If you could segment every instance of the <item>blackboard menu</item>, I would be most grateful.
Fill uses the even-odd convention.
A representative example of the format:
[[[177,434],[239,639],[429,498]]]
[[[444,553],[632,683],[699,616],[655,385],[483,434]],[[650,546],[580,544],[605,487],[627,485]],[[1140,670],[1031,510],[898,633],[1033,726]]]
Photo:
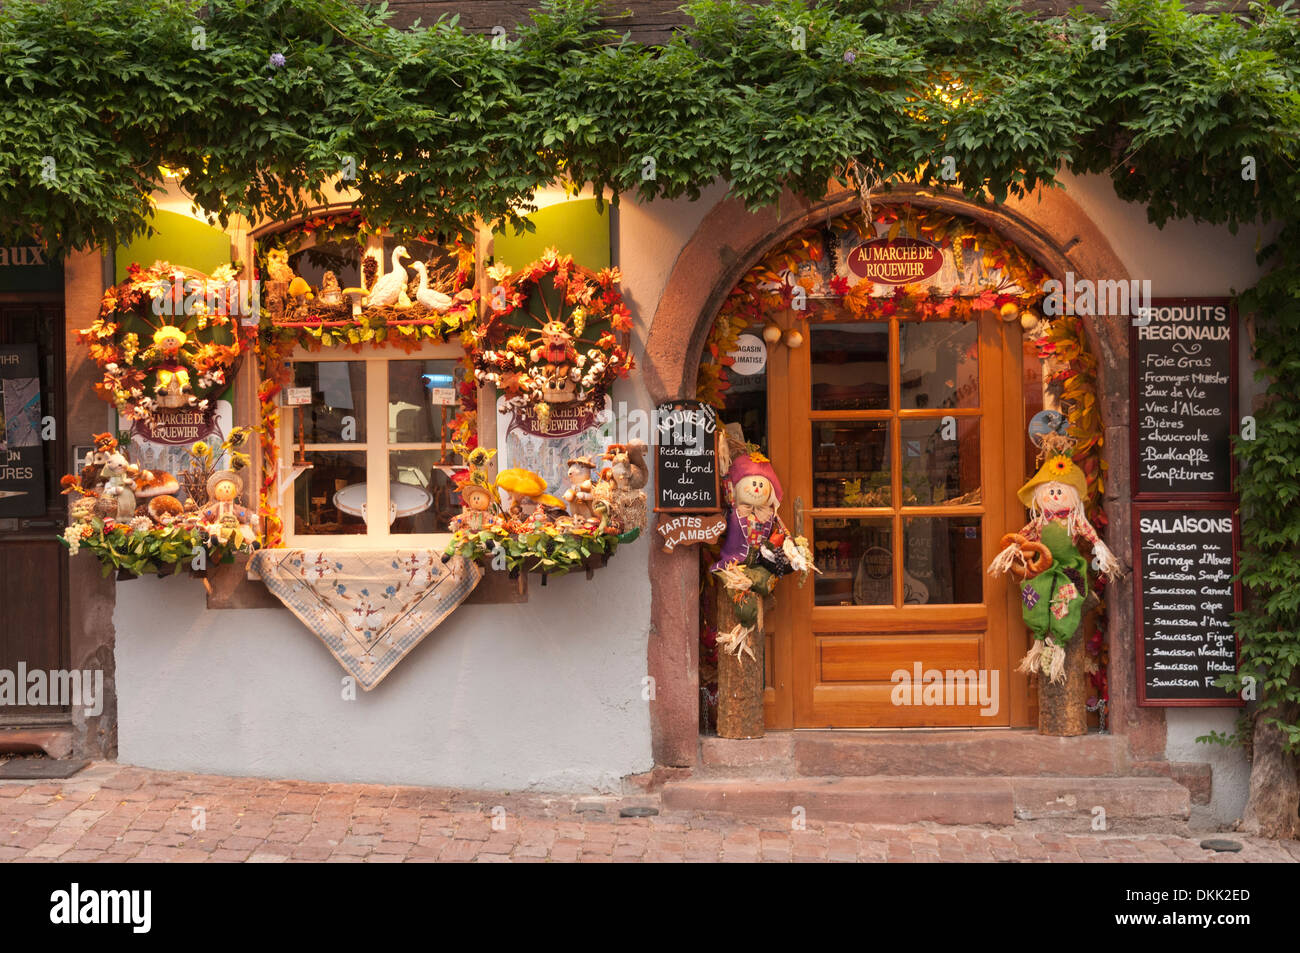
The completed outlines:
[[[1233,580],[1237,542],[1235,507],[1232,503],[1201,503],[1197,504],[1135,504],[1135,586],[1137,593],[1139,704],[1151,706],[1240,706],[1244,702],[1212,684],[1219,676],[1237,671],[1238,649],[1231,614],[1240,607],[1240,590]]]
[[[1233,462],[1230,440],[1236,420],[1235,393],[1236,342],[1234,309],[1229,299],[1154,299],[1149,307],[1140,310],[1132,328],[1133,476],[1135,495],[1148,498],[1191,497],[1228,497],[1232,491]]]
[[[719,422],[714,408],[699,401],[683,400],[664,403],[656,407],[655,426],[656,512],[698,513],[719,511],[721,507],[717,452]]]

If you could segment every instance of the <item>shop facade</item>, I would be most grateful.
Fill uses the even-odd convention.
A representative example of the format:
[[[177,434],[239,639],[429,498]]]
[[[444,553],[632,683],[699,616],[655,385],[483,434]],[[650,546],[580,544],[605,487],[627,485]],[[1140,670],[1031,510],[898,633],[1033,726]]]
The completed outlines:
[[[67,562],[69,665],[105,671],[102,711],[47,713],[23,726],[55,751],[173,770],[484,788],[601,791],[683,777],[701,765],[701,735],[710,736],[708,624],[707,565],[694,545],[665,549],[656,531],[671,515],[650,513],[641,540],[626,542],[601,569],[520,583],[488,566],[482,582],[369,690],[358,690],[324,644],[243,565],[213,567],[205,584],[187,575],[116,580],[84,552]],[[1036,460],[1025,435],[1042,375],[1021,323],[985,306],[955,321],[880,314],[820,321],[792,309],[774,316],[783,336],[766,342],[761,395],[734,399],[748,441],[762,443],[785,490],[780,512],[786,526],[810,536],[820,571],[801,587],[785,579],[764,613],[763,742],[808,729],[946,729],[980,739],[989,731],[1034,734],[1039,694],[1015,666],[1030,643],[1013,586],[984,572],[1001,536],[1024,522],[1014,490],[1033,474]],[[795,198],[754,214],[714,186],[697,201],[641,203],[629,196],[608,216],[608,265],[620,269],[636,369],[610,387],[611,404],[624,424],[669,402],[698,398],[718,316],[747,275],[795,236],[864,214],[859,194],[835,186],[819,201]],[[1223,298],[1254,280],[1253,239],[1202,225],[1154,229],[1098,179],[1081,179],[995,208],[932,190],[899,190],[876,198],[876,210],[913,222],[940,215],[972,234],[995,235],[1049,277],[1085,282],[1150,281],[1154,298]],[[1247,768],[1240,754],[1195,743],[1196,736],[1231,727],[1235,709],[1143,705],[1132,573],[1107,583],[1104,612],[1105,728],[1120,744],[1127,771],[1184,781],[1209,817],[1231,821],[1245,801]],[[1114,315],[1082,318],[1086,350],[1095,357],[1095,392],[1106,477],[1101,534],[1128,567],[1134,558],[1131,319]],[[64,268],[66,414],[69,446],[84,446],[113,425],[91,387],[100,373],[75,334],[94,319],[107,282],[102,254],[71,258]],[[898,705],[892,674],[917,662],[926,669],[998,672],[984,705]],[[892,463],[950,421],[957,426],[956,452],[927,468],[944,472],[942,493]],[[256,426],[261,413],[257,362],[245,360],[230,390],[234,425]],[[336,357],[379,362],[395,382],[398,360],[456,361],[458,348],[438,343],[410,354],[347,352]],[[258,240],[293,223],[267,223],[259,229],[227,233],[234,259],[255,260]],[[879,474],[872,499],[830,498],[821,484]],[[282,404],[275,484],[294,461],[291,405]],[[493,235],[481,233],[477,253],[477,291],[489,297]],[[1241,347],[1237,407],[1251,406],[1249,348]],[[272,467],[264,446],[252,458],[258,486]],[[407,443],[389,453],[438,453],[441,445]],[[288,529],[284,547],[308,549],[315,542]],[[371,548],[396,553],[410,541],[386,537]],[[446,534],[416,535],[419,545],[445,545]],[[564,252],[565,231],[537,237]],[[303,438],[310,454],[338,448]],[[493,443],[479,411],[480,446]],[[479,390],[478,407],[494,406],[495,396]],[[868,549],[881,571],[867,580]],[[1094,711],[1088,732],[1104,727]]]

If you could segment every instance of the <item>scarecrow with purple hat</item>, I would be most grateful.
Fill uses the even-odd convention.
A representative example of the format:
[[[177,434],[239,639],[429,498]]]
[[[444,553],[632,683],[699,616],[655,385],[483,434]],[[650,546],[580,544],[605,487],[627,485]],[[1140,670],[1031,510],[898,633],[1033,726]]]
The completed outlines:
[[[711,568],[731,590],[736,591],[736,617],[746,626],[755,625],[758,616],[759,596],[772,594],[777,577],[796,571],[807,572],[812,562],[807,557],[807,545],[789,537],[777,513],[782,493],[780,482],[769,460],[758,451],[735,457],[726,475],[729,503],[726,531],[719,558]]]

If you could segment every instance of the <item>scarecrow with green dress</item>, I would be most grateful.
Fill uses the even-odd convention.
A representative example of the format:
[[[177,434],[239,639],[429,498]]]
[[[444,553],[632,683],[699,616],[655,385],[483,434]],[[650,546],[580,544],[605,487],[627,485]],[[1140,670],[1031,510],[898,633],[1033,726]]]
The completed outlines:
[[[1003,537],[1004,547],[990,566],[990,574],[1011,573],[1021,578],[1020,591],[1023,618],[1034,637],[1033,644],[1017,669],[1025,673],[1044,672],[1053,683],[1064,680],[1065,645],[1078,631],[1089,590],[1089,561],[1078,547],[1083,540],[1092,545],[1092,567],[1105,574],[1118,575],[1123,568],[1084,515],[1083,500],[1087,493],[1086,478],[1070,457],[1062,454],[1049,458],[1040,469],[1016,494],[1030,512],[1031,520],[1019,532]]]

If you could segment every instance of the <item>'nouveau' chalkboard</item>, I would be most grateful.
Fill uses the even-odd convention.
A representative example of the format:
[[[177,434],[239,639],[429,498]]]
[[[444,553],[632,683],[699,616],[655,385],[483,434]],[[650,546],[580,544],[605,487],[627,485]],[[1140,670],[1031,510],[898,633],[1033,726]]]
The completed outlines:
[[[1231,616],[1240,605],[1239,589],[1233,581],[1237,537],[1233,503],[1164,504],[1134,504],[1135,550],[1134,558],[1138,632],[1139,704],[1155,706],[1238,706],[1244,703],[1212,684],[1222,674],[1237,671],[1238,649]]]
[[[699,401],[684,400],[664,403],[656,408],[655,460],[656,464],[656,512],[699,513],[719,511],[721,506],[717,453],[718,421],[715,409]]]
[[[1135,495],[1148,498],[1189,497],[1226,497],[1231,494],[1233,469],[1230,440],[1236,418],[1235,395],[1235,314],[1229,299],[1155,299],[1132,329],[1133,393],[1133,478]]]

